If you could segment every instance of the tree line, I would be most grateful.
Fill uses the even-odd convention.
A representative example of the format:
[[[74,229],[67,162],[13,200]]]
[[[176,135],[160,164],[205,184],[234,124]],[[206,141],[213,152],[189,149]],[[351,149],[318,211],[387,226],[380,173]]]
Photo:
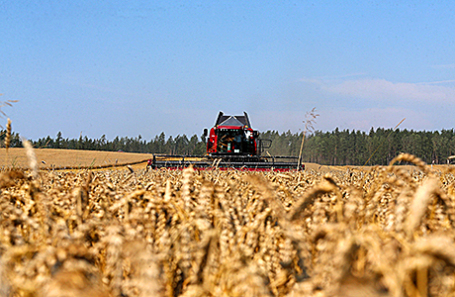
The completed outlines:
[[[167,139],[164,132],[148,141],[143,139],[141,135],[134,137],[116,137],[112,140],[108,140],[104,134],[98,139],[91,139],[86,136],[81,136],[77,139],[73,139],[63,138],[59,131],[55,139],[49,136],[33,141],[34,147],[45,148],[78,149],[83,150],[116,151],[142,153],[161,153],[168,154],[191,155],[201,155],[205,153],[205,142],[202,136],[193,135],[190,139],[185,135],[173,137],[169,136]]]
[[[455,133],[454,129],[438,131],[430,131],[398,130],[380,128],[372,129],[368,132],[352,130],[340,130],[338,128],[330,132],[315,131],[305,138],[302,153],[302,159],[306,162],[312,162],[324,165],[386,165],[396,156],[402,152],[414,154],[428,163],[442,164],[446,162],[448,157],[455,154]],[[185,135],[172,136],[166,137],[164,132],[149,140],[143,139],[141,135],[134,137],[116,137],[112,140],[108,140],[104,134],[98,139],[91,139],[86,136],[75,139],[63,138],[60,131],[55,138],[47,137],[31,141],[35,148],[51,148],[129,152],[146,153],[156,153],[190,155],[204,155],[206,150],[204,137],[195,135],[189,138]],[[270,131],[259,134],[261,139],[268,139],[272,141],[271,146],[262,154],[298,156],[303,136],[302,132],[298,133]],[[21,147],[22,143],[18,133],[12,133],[10,147]],[[3,145],[6,133],[3,129],[0,133],[0,140]]]
[[[386,165],[400,153],[410,153],[422,159],[429,164],[445,164],[449,156],[455,155],[455,130],[430,131],[398,130],[380,128],[372,129],[368,132],[351,130],[340,131],[337,127],[334,131],[328,132],[315,131],[305,139],[302,155],[302,159],[307,162],[312,162],[324,165]],[[281,154],[298,156],[303,133],[295,134],[288,132],[280,134],[274,131],[266,131],[262,137],[271,139],[273,143],[268,152],[273,155]]]

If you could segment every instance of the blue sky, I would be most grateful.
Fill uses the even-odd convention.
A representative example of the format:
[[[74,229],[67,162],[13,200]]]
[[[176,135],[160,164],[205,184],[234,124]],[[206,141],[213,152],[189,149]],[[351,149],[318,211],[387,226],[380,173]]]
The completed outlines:
[[[19,100],[14,106],[1,108],[13,121],[13,130],[30,139],[56,135],[60,130],[65,138],[77,138],[81,134],[92,138],[121,136],[151,138],[162,132],[169,136],[201,134],[203,129],[212,126],[219,111],[230,115],[248,111],[253,128],[263,131],[272,130],[297,132],[303,130],[305,114],[314,107],[320,115],[315,125],[316,130],[330,131],[336,128],[363,130],[380,127],[393,128],[404,118],[400,128],[419,130],[453,129],[455,104],[455,1],[100,1],[42,1],[0,0],[0,86],[1,100]]]

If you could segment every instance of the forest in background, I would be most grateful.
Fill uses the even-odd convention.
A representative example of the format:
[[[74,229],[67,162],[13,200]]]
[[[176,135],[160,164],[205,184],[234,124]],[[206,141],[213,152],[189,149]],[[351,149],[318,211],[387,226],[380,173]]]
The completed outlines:
[[[417,156],[428,163],[441,164],[446,163],[448,157],[455,154],[455,133],[454,129],[438,131],[428,131],[398,130],[380,128],[372,129],[368,132],[351,130],[340,130],[338,128],[330,132],[316,131],[306,136],[303,147],[302,156],[304,162],[312,162],[324,165],[386,165],[401,152],[409,153]],[[55,138],[47,137],[31,141],[35,148],[51,148],[133,152],[142,153],[155,153],[193,155],[205,155],[205,142],[203,137],[194,135],[189,138],[185,135],[167,138],[164,132],[149,140],[143,139],[140,135],[136,137],[117,137],[109,141],[104,135],[97,139],[92,139],[81,136],[77,139],[63,138],[60,131]],[[260,134],[260,138],[272,140],[272,146],[262,154],[299,156],[303,133],[267,131]],[[11,147],[22,147],[20,135],[12,132]],[[4,144],[5,131],[0,131],[0,142]]]

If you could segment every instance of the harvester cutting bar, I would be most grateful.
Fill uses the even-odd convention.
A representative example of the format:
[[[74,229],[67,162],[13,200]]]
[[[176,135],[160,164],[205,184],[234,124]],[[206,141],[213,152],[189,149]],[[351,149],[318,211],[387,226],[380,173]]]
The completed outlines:
[[[231,169],[264,171],[273,170],[280,171],[299,170],[304,170],[304,164],[298,164],[298,157],[280,156],[257,158],[246,156],[228,156],[230,159],[225,156],[222,158],[214,158],[195,156],[160,155],[156,155],[149,161],[148,165],[153,168],[157,168],[180,169],[188,167],[191,165],[197,169],[211,169],[215,168],[226,169],[233,168]]]
[[[293,160],[298,161],[299,157],[293,156],[254,156],[244,155],[224,154],[210,155],[206,156],[186,155],[171,155],[157,154],[153,157],[162,160],[173,160],[180,159],[184,160],[203,159],[211,158],[212,159],[234,159],[243,160],[241,159],[248,160],[254,159],[261,160],[277,160],[282,159]]]

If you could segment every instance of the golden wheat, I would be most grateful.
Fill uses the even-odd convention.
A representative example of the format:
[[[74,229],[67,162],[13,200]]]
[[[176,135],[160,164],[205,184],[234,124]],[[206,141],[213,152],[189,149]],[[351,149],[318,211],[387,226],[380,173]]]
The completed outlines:
[[[52,171],[38,171],[32,148],[28,146],[29,170],[4,170],[0,176],[0,285],[0,296],[300,296],[455,296],[455,180],[452,169],[435,172],[419,159],[411,155],[400,155],[387,167],[379,167],[363,170],[353,168],[324,175],[317,172],[286,172],[196,171],[191,168],[181,171],[164,169],[156,170]],[[415,170],[405,170],[392,164],[398,161],[410,162],[416,165]]]

